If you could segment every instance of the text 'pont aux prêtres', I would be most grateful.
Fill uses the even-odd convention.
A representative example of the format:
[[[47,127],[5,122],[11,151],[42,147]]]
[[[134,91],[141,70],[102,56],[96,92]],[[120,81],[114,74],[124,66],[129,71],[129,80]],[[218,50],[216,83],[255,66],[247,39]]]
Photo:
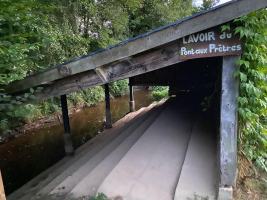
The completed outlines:
[[[240,39],[239,41],[239,37],[232,32],[231,31],[227,31],[221,32],[217,27],[217,29],[199,33],[193,34],[190,35],[182,38],[179,43],[180,43],[180,59],[183,60],[196,58],[209,57],[217,56],[232,55],[237,55],[242,53],[242,45]]]

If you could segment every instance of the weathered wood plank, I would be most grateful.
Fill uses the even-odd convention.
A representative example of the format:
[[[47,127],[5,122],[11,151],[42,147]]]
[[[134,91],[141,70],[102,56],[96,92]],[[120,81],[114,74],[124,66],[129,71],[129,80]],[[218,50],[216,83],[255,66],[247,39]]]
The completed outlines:
[[[95,68],[94,70],[98,75],[100,79],[104,82],[108,81],[107,80],[107,78],[104,70],[102,66]]]
[[[57,68],[60,74],[64,77],[71,75],[71,71],[67,66],[63,65],[61,66],[60,66]]]
[[[89,71],[60,79],[49,85],[44,86],[44,88],[41,93],[35,93],[36,99],[34,100],[30,100],[23,104],[38,102],[52,97],[58,97],[62,95],[92,87],[108,83],[127,78],[144,73],[155,70],[175,64],[181,62],[179,58],[178,49],[178,45],[176,44],[171,46],[164,49],[157,50],[144,55],[133,58],[114,65],[103,67],[105,73],[108,81],[104,83],[95,72],[93,69]],[[165,53],[168,52],[168,54]]]
[[[0,172],[0,200],[6,200],[6,198],[4,188],[3,182],[1,174],[1,170]]]
[[[220,187],[226,187],[235,186],[236,179],[237,153],[237,138],[238,116],[237,112],[238,106],[237,99],[239,92],[239,81],[232,76],[237,69],[235,62],[241,57],[239,56],[223,56],[222,77],[222,84],[221,105],[220,138],[220,172],[221,178]]]
[[[267,0],[240,0],[215,9],[203,14],[191,18],[182,22],[168,26],[165,28],[151,33],[139,38],[103,51],[67,64],[66,65],[71,70],[72,74],[76,74],[90,70],[100,66],[103,66],[111,63],[148,50],[177,40],[185,36],[210,28],[224,23],[247,14],[255,10],[257,10],[267,6]],[[5,88],[8,93],[12,93],[24,90],[36,86],[49,83],[56,80],[63,78],[56,68],[42,73],[28,77],[23,80],[10,84]]]

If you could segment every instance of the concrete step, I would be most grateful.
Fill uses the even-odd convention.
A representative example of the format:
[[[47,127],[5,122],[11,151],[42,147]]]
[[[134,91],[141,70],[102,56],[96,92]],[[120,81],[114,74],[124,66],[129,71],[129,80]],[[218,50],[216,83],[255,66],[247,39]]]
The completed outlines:
[[[142,124],[145,119],[153,112],[155,111],[155,107],[149,111],[145,113],[140,114],[140,115],[137,120],[133,123],[125,130],[114,139],[113,141],[109,142],[103,142],[104,144],[97,148],[97,152],[95,149],[90,152],[87,157],[82,157],[88,162],[86,162],[81,165],[77,163],[75,163],[71,166],[72,170],[70,171],[73,173],[68,173],[64,172],[61,176],[63,176],[64,180],[60,182],[58,181],[53,181],[53,187],[49,187],[54,189],[49,193],[49,194],[58,199],[58,198],[66,196],[84,177],[88,174],[100,163],[118,146],[138,127]],[[60,183],[56,185],[55,184],[55,183]],[[61,180],[63,179],[62,177]]]
[[[78,198],[82,197],[95,196],[98,189],[100,185],[106,177],[112,170],[120,161],[129,150],[143,134],[156,119],[164,109],[164,106],[160,106],[157,110],[145,119],[143,123],[132,132],[131,135],[126,138],[119,146],[94,169],[77,185],[72,189],[70,193],[67,197],[66,199]]]
[[[123,158],[110,173],[102,183],[99,188],[97,193],[103,193],[109,197],[114,198],[119,196],[126,200],[153,200],[157,199],[172,200],[173,198],[178,179],[181,171],[190,137],[194,119],[193,113],[185,111],[177,106],[172,100],[160,115],[133,146]]]
[[[184,164],[182,169],[181,174],[175,193],[175,200],[201,199],[207,199],[212,200],[216,199],[216,190],[217,180],[216,173],[217,175],[216,158],[217,153],[216,148],[216,133],[212,126],[211,122],[207,121],[202,117],[198,116],[194,125],[192,135],[189,144]]]
[[[43,195],[49,194],[54,188],[68,176],[68,174],[72,174],[78,166],[78,165],[82,166],[83,164],[87,162],[87,158],[93,153],[91,152],[96,152],[100,151],[103,147],[115,139],[119,135],[123,132],[131,125],[134,123],[142,116],[147,112],[155,106],[151,104],[149,107],[141,109],[135,113],[130,113],[135,116],[132,120],[124,124],[119,122],[118,125],[113,128],[108,130],[104,130],[103,132],[92,139],[77,149],[75,151],[75,155],[71,157],[65,157],[54,165],[40,174],[20,188],[11,194],[6,198],[9,200],[28,200],[32,198],[35,199],[36,196],[39,197]]]

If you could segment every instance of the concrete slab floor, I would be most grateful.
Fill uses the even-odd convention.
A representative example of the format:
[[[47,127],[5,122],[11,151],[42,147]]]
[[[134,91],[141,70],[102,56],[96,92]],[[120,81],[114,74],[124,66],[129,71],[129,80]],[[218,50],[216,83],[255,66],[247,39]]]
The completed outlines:
[[[175,200],[182,200],[195,199],[197,196],[199,200],[204,199],[215,200],[216,196],[217,176],[216,155],[217,157],[216,144],[216,138],[215,129],[213,129],[212,125],[199,116],[197,116],[194,125],[186,156],[179,181],[175,193]]]
[[[142,135],[147,129],[161,113],[163,109],[163,107],[159,107],[145,119],[144,119],[143,123],[132,132],[130,136],[125,139],[110,155],[106,158],[93,170],[77,185],[71,191],[67,198],[68,199],[70,199],[74,197],[91,196],[95,196],[98,188],[103,181],[106,177],[113,169]]]
[[[101,185],[98,192],[102,192],[109,197],[122,196],[124,200],[153,200],[157,199],[168,200],[172,200],[184,160],[188,144],[194,119],[193,114],[178,109],[174,104],[170,104],[130,150],[120,162],[107,177]]]

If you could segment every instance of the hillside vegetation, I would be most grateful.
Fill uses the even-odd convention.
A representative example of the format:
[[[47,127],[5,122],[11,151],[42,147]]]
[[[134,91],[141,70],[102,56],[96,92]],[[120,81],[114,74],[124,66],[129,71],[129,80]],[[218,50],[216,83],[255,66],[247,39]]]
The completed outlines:
[[[21,102],[36,97],[33,95],[43,89],[32,90],[23,96],[18,96],[16,100],[11,101],[10,98],[1,87],[14,81],[23,79],[26,76],[72,59],[106,47],[117,43],[180,19],[189,16],[192,10],[192,0],[129,0],[125,1],[119,0],[107,0],[103,1],[87,0],[26,0],[1,0],[0,5],[1,9],[0,14],[0,104],[0,135],[7,134],[20,123],[26,123],[34,121],[42,116],[49,115],[53,113],[60,112],[60,103],[58,98],[53,98],[43,102],[33,105],[28,105],[20,107]],[[95,105],[104,99],[103,87],[99,86],[74,93],[68,95],[68,103],[77,107]],[[127,85],[129,80],[124,80],[110,84],[111,96],[119,96],[125,94],[128,90]]]

